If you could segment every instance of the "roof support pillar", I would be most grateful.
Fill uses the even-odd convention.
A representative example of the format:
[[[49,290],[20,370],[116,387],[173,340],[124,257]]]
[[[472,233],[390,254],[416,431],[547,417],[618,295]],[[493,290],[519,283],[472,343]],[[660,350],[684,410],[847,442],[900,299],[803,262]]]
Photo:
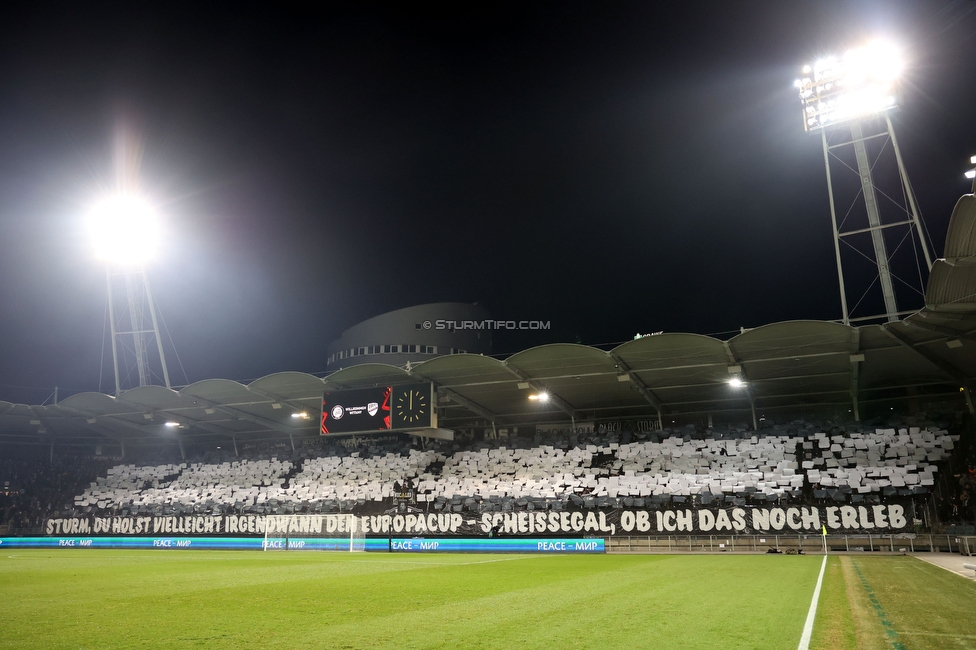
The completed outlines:
[[[433,381],[435,389],[438,393],[448,398],[452,401],[481,417],[491,422],[493,426],[498,420],[497,414],[482,406],[460,395],[451,389],[439,386]]]
[[[448,398],[452,401],[490,422],[492,426],[493,437],[497,438],[496,422],[500,420],[497,414],[469,399],[462,396],[455,391],[449,388],[440,385],[431,379],[427,378],[422,375],[416,374],[408,367],[407,372],[412,376],[424,381],[428,381],[433,385],[435,392]]]
[[[737,368],[737,374],[743,380],[746,393],[750,406],[752,416],[754,431],[758,431],[758,422],[755,405],[756,400],[755,395],[740,361],[737,359],[732,351],[728,341],[722,341],[730,364],[730,374],[734,368]]]
[[[549,401],[560,410],[570,417],[575,430],[575,421],[577,417],[577,412],[575,408],[567,402],[547,388],[529,377],[525,373],[509,365],[506,360],[503,364],[509,371],[523,382],[527,383],[531,388],[539,392],[546,392],[549,396]]]
[[[968,385],[963,387],[963,392],[967,405],[968,409],[971,414],[976,414],[976,408],[974,408],[974,404],[972,396],[972,392]]]
[[[177,436],[177,440],[179,447],[181,455],[182,460],[185,461],[186,459],[185,451],[183,443],[182,438],[178,433]]]
[[[123,439],[121,435],[97,424],[97,417],[95,413],[74,408],[70,408],[59,404],[58,409],[68,413],[78,415],[85,418],[85,426],[89,429],[112,439],[119,441]],[[138,427],[123,420],[113,419],[112,421],[118,424],[124,428],[138,435],[144,435],[145,431]]]
[[[750,390],[749,396],[749,400],[751,411],[753,425],[754,431],[758,431],[758,423],[755,405],[755,400]]]
[[[537,390],[541,392],[546,392],[549,396],[549,401],[555,405],[560,410],[570,417],[574,428],[577,416],[577,412],[574,407],[545,387],[534,383],[533,381],[529,383]]]
[[[937,333],[942,334],[952,339],[966,339],[972,341],[976,341],[976,329],[972,329],[962,332],[958,332],[948,328],[926,322],[920,318],[914,318],[909,322],[913,325]]]
[[[937,367],[945,374],[959,383],[967,403],[967,407],[971,415],[976,415],[976,409],[973,402],[968,377],[955,366],[927,350],[917,345],[910,339],[898,330],[891,324],[885,324],[881,329],[905,347],[912,350]]]
[[[236,440],[236,436],[232,436],[232,440],[235,454],[236,457],[239,457],[239,454],[237,445]]]
[[[120,446],[121,456],[124,460],[125,456],[125,444],[124,439],[120,439]]]
[[[660,399],[630,368],[619,356],[608,352],[619,368],[633,384],[644,399],[654,407],[657,413],[658,430],[663,430],[663,403]]]
[[[851,368],[851,392],[852,410],[855,422],[860,422],[859,403],[859,368],[865,357],[860,351],[859,346],[860,330],[855,327],[852,334],[852,341],[854,350],[850,356]]]

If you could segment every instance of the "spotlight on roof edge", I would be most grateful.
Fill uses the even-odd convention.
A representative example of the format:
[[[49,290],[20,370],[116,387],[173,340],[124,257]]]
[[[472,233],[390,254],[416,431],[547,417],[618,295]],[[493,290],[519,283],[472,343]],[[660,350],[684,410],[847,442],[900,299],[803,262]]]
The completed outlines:
[[[308,413],[303,411],[304,412],[300,412],[292,413],[291,416],[293,418],[309,419],[310,417]]]
[[[96,204],[87,214],[88,228],[97,259],[124,266],[135,266],[145,263],[155,256],[160,234],[158,214],[154,207],[144,198],[130,194],[119,194],[107,198]]]
[[[729,386],[735,389],[742,388],[746,383],[739,377],[733,377],[728,380]]]
[[[180,426],[178,422],[171,421],[167,421],[164,426],[171,428],[179,427]]]
[[[880,113],[897,107],[897,83],[904,65],[900,48],[890,42],[878,40],[848,51],[841,55],[822,58],[802,68],[802,77],[794,82],[803,105],[804,128],[807,132],[861,117]]]
[[[545,392],[541,392],[541,393],[529,395],[529,400],[536,400],[542,402],[548,402],[550,397],[549,394]]]

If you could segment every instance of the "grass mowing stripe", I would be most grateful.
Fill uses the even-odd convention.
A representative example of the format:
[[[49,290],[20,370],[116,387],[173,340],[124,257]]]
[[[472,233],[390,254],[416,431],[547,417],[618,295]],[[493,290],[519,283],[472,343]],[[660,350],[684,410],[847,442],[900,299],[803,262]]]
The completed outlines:
[[[872,648],[858,646],[856,626],[854,620],[852,604],[849,599],[846,579],[841,556],[833,555],[828,558],[813,631],[810,643],[810,650],[877,650]],[[857,590],[862,589],[858,583]]]
[[[825,570],[827,562],[827,556],[825,553],[822,563],[819,575],[808,612],[799,644],[797,650],[808,650],[813,630],[814,623]]]
[[[884,629],[895,650],[905,650],[905,646],[898,640],[899,636],[897,632],[889,620],[874,591],[869,584],[860,567],[856,561],[852,560],[852,565],[861,582],[864,589],[879,618]]]
[[[112,552],[111,557],[94,550],[65,553],[45,551],[26,554],[41,561],[0,560],[0,591],[5,598],[0,648],[36,648],[158,650],[204,648],[211,650],[322,648],[366,650],[411,650],[597,648],[712,650],[790,650],[797,647],[796,624],[810,605],[808,587],[817,577],[816,557],[762,556],[533,556],[513,562],[514,557],[455,555],[417,557],[360,554],[268,553],[246,551]],[[829,578],[826,573],[819,611],[823,611]]]

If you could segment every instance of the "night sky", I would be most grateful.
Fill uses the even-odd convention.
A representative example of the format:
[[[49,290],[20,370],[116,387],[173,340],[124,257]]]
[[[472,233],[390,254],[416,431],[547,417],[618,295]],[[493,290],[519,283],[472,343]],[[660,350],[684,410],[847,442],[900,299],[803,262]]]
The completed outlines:
[[[349,326],[385,311],[431,301],[480,302],[497,318],[549,320],[551,332],[495,336],[499,354],[557,341],[605,344],[660,330],[711,334],[796,318],[838,319],[840,310],[820,138],[803,132],[794,82],[803,63],[877,35],[903,43],[910,59],[895,127],[925,222],[940,256],[951,207],[969,185],[962,176],[976,148],[976,8],[974,2],[885,2],[691,2],[687,3],[599,2],[464,3],[462,9],[395,10],[358,3],[323,9],[316,3],[142,3],[4,4],[0,18],[0,399],[39,404],[58,385],[62,394],[99,388],[109,390],[109,364],[100,364],[106,306],[104,269],[94,258],[81,222],[94,197],[113,183],[112,135],[123,128],[142,146],[141,186],[165,214],[167,236],[149,275],[166,325],[186,373],[170,358],[175,384],[215,377],[245,380],[282,370],[325,371],[327,344]],[[921,299],[905,296],[905,307],[921,307]]]

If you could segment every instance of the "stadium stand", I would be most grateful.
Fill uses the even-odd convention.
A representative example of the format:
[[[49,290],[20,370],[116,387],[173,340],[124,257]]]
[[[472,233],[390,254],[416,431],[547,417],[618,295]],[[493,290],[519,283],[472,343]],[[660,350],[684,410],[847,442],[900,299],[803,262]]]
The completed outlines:
[[[7,458],[0,461],[0,526],[8,528],[20,528],[27,529],[39,527],[44,519],[59,510],[88,484],[107,470],[111,461],[101,460],[71,459],[53,462],[48,460]]]
[[[698,429],[690,427],[652,432],[619,432],[581,436],[555,435],[549,440],[483,440],[466,446],[434,441],[424,450],[402,441],[352,454],[334,446],[321,455],[296,453],[292,459],[264,458],[140,466],[130,464],[113,466],[75,495],[70,506],[75,513],[182,514],[220,513],[375,512],[389,508],[401,482],[410,486],[418,507],[438,511],[500,511],[659,505],[665,503],[736,503],[822,501],[855,503],[876,502],[890,496],[917,496],[931,492],[941,464],[948,460],[959,436],[934,423],[889,428],[833,427],[829,430],[800,421],[752,432],[741,428]]]

